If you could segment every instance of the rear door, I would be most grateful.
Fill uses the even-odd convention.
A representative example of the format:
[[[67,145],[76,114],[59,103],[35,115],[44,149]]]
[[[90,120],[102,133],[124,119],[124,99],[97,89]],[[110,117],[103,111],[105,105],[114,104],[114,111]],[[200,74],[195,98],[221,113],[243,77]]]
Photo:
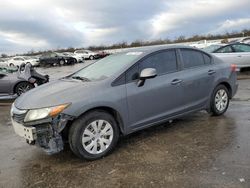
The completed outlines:
[[[224,62],[232,64],[240,61],[240,60],[238,56],[234,51],[234,49],[230,46],[232,45],[229,45],[222,47],[215,51],[217,52],[213,53],[216,56],[222,59]]]
[[[234,51],[234,53],[237,58],[237,62],[233,62],[239,65],[240,66],[250,66],[250,45],[242,44],[233,44],[232,47]]]
[[[183,103],[185,111],[194,110],[202,108],[206,105],[210,97],[210,94],[213,88],[214,79],[216,74],[217,74],[211,60],[212,60],[210,56],[200,51],[191,49],[181,49],[179,50],[182,63],[182,75],[181,79],[183,80],[182,84],[185,95],[183,99]]]
[[[154,122],[160,121],[167,117],[181,110],[182,104],[183,95],[185,95],[182,91],[179,78],[181,74],[178,70],[178,66],[176,52],[175,50],[167,50],[154,53],[140,61],[135,65],[128,71],[126,73],[126,81],[127,99],[129,118],[131,129],[135,130],[142,126],[150,124]],[[139,74],[144,68],[155,68],[157,72],[157,76],[152,79],[147,79],[142,87],[138,87],[137,85]]]

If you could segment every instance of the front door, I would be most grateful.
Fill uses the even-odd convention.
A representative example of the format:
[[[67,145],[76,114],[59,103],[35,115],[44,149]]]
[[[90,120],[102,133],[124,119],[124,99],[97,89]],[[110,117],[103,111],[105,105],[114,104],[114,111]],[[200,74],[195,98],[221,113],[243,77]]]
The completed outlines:
[[[181,76],[181,72],[178,71],[178,67],[176,58],[176,54],[175,50],[168,50],[164,51],[157,52],[147,57],[139,62],[132,68],[127,72],[126,77],[127,102],[128,108],[130,127],[133,130],[139,129],[141,127],[150,125],[152,123],[163,120],[181,110],[182,106],[182,100],[184,94],[181,85],[181,80],[178,78]],[[154,78],[146,80],[143,86],[139,87],[137,85],[138,81],[135,75],[141,72],[144,68],[155,68],[157,72],[157,76]]]

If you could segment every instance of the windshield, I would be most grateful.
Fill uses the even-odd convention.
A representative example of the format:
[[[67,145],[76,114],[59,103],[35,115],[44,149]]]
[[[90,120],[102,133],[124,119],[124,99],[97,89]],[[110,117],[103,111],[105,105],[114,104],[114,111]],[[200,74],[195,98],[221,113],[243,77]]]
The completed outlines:
[[[81,80],[86,80],[93,81],[102,80],[107,78],[117,73],[127,66],[128,64],[129,63],[137,59],[138,57],[141,53],[124,53],[120,54],[116,54],[111,56],[109,56],[94,63],[89,66],[86,67],[72,75],[71,78],[86,78]]]

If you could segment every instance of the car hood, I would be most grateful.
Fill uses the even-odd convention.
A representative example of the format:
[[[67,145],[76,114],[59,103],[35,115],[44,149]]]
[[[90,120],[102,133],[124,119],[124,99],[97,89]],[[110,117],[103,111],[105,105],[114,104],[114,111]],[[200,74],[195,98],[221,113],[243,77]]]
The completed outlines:
[[[15,102],[15,107],[19,108],[20,109],[32,109],[48,107],[64,104],[68,103],[72,103],[80,99],[88,98],[95,89],[100,83],[98,82],[84,82],[79,80],[65,79],[60,79],[43,85],[31,90],[24,94],[19,97]]]

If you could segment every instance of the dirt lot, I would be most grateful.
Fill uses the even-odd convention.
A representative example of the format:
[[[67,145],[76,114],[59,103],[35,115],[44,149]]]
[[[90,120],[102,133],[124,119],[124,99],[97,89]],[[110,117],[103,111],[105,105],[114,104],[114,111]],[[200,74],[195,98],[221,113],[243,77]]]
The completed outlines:
[[[218,117],[211,117],[205,112],[200,112],[184,118],[177,120],[170,124],[168,123],[132,134],[121,139],[116,150],[109,156],[100,160],[90,162],[86,161],[82,161],[75,157],[68,148],[64,151],[56,155],[49,156],[44,153],[38,148],[26,144],[25,140],[15,135],[11,125],[9,116],[10,104],[0,105],[0,187],[137,187],[231,187],[250,187],[250,79],[239,80],[239,91],[231,103],[228,111],[224,116]],[[83,63],[72,67],[68,67],[44,69],[39,70],[50,74],[52,79],[57,78],[85,66]]]

